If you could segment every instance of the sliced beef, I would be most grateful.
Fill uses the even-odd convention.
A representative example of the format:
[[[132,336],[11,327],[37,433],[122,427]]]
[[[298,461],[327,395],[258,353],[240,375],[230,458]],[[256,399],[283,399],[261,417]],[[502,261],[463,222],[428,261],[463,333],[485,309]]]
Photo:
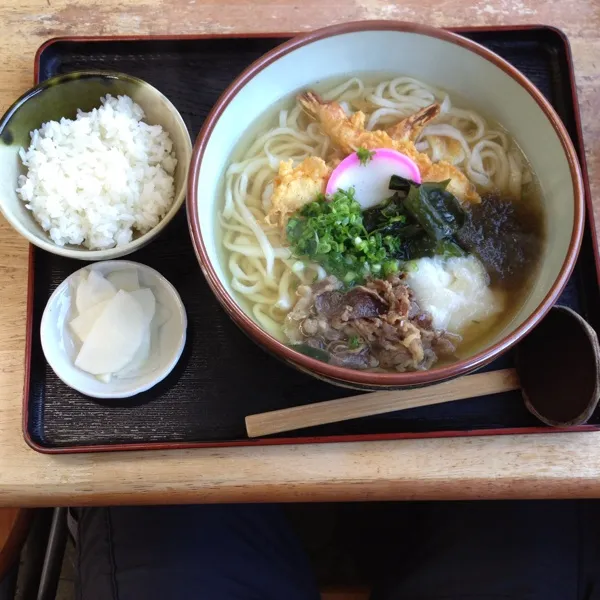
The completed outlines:
[[[446,334],[433,328],[431,315],[422,311],[414,300],[412,292],[403,282],[401,277],[396,276],[383,280],[370,280],[363,286],[357,286],[343,293],[335,282],[315,284],[311,291],[313,302],[308,316],[305,305],[306,291],[302,289],[298,303],[302,303],[302,311],[293,310],[290,314],[307,315],[297,323],[293,332],[302,336],[313,347],[325,350],[329,355],[329,363],[355,369],[380,368],[397,370],[401,372],[428,369],[437,361],[439,355],[450,355],[454,353],[456,341]],[[291,342],[297,339],[297,335],[289,338]]]
[[[330,363],[339,366],[361,370],[378,366],[378,361],[372,356],[369,347],[365,346],[358,351],[354,351],[347,349],[331,353]]]
[[[423,312],[418,312],[412,316],[412,321],[421,329],[429,330],[433,328],[432,322],[433,324],[433,319],[431,314]]]
[[[403,317],[407,317],[411,308],[412,296],[412,292],[402,281],[399,277],[395,276],[387,280],[372,280],[367,283],[367,287],[377,292],[388,304],[388,312],[397,313]]]
[[[317,315],[321,316],[330,317],[336,314],[342,309],[344,297],[344,293],[337,291],[329,291],[317,295],[315,299],[314,305]]]
[[[314,318],[306,318],[301,325],[301,330],[304,335],[308,337],[313,337],[318,335],[320,330],[319,323],[318,319]]]
[[[413,358],[410,352],[406,347],[399,345],[400,346],[387,350],[379,350],[378,355],[381,367],[387,369],[394,369],[400,371],[412,370],[411,368],[414,364]]]
[[[305,322],[310,319],[314,310],[315,303],[322,294],[329,293],[342,287],[341,281],[331,275],[312,285],[302,285],[298,287],[296,294],[298,298],[294,307],[286,317],[283,328],[284,332],[292,344],[299,344],[304,342],[306,337],[310,337],[314,333],[308,333],[304,331]],[[312,327],[312,323],[306,322],[307,331],[311,331]]]
[[[318,295],[315,300],[315,308],[318,315],[332,318],[337,317],[343,321],[365,318],[373,318],[378,316],[386,311],[387,307],[386,303],[382,300],[376,292],[367,288],[361,286],[357,286],[344,294],[338,291],[326,292]]]
[[[382,300],[377,293],[365,287],[359,286],[347,292],[344,299],[344,303],[352,309],[349,320],[368,318],[375,318],[386,312],[387,308],[386,302]]]
[[[312,286],[312,291],[315,296],[323,293],[341,289],[343,286],[341,282],[337,278],[333,276],[327,276],[322,280],[313,284]]]

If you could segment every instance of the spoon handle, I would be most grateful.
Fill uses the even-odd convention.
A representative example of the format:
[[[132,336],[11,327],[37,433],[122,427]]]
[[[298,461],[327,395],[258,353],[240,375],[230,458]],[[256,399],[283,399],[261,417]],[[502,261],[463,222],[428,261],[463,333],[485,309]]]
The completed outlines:
[[[250,438],[259,437],[298,429],[413,408],[438,404],[458,400],[516,390],[520,387],[515,369],[505,369],[466,376],[435,385],[405,390],[375,392],[257,414],[247,416],[245,420],[247,433]]]

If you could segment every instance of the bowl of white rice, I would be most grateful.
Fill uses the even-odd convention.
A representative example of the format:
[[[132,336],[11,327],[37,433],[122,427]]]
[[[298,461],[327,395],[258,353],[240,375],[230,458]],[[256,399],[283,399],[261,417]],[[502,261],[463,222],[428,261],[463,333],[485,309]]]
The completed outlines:
[[[192,147],[188,128],[175,106],[158,90],[143,80],[122,73],[87,71],[57,76],[34,87],[15,102],[0,120],[0,210],[12,226],[33,244],[55,254],[85,260],[107,260],[127,255],[144,246],[163,230],[181,207],[185,197],[186,183]]]

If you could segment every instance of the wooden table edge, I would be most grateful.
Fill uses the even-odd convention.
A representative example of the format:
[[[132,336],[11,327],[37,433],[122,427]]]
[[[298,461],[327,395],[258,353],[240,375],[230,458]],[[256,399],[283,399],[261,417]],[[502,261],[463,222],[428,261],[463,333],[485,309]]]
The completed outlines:
[[[348,480],[340,479],[336,481],[300,481],[276,483],[262,483],[249,481],[242,484],[229,483],[200,485],[196,487],[185,489],[176,485],[147,484],[143,491],[139,490],[141,483],[129,484],[126,489],[111,489],[99,490],[100,486],[92,484],[82,490],[80,486],[46,486],[38,495],[21,486],[12,490],[4,488],[0,501],[0,506],[4,506],[4,500],[28,508],[48,506],[95,506],[128,505],[245,503],[268,503],[272,502],[291,503],[323,502],[393,501],[513,500],[518,499],[575,499],[596,498],[600,496],[600,480],[596,477],[529,478],[524,476],[491,479],[486,477],[449,481],[445,479],[429,480],[425,481],[416,479],[401,481],[383,478],[376,481]]]

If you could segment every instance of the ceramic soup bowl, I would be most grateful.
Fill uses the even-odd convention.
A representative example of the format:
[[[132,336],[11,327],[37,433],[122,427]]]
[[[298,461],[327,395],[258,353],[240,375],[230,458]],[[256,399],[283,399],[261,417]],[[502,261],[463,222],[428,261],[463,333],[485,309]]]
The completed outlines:
[[[299,369],[336,384],[362,389],[394,388],[434,383],[470,372],[488,363],[515,344],[533,328],[555,302],[572,272],[581,242],[584,216],[584,191],[576,153],[563,124],[551,106],[530,81],[507,62],[483,47],[458,35],[421,25],[387,21],[339,24],[298,36],[263,56],[238,77],[224,93],[207,119],[196,141],[190,170],[187,204],[190,229],[198,259],[209,284],[228,314],[255,341],[269,352]],[[224,203],[223,174],[241,137],[274,103],[310,88],[320,81],[356,74],[378,72],[406,75],[428,83],[466,101],[467,105],[500,124],[512,135],[529,160],[541,187],[547,235],[536,279],[510,322],[482,347],[452,363],[414,372],[368,372],[335,366],[301,354],[263,329],[231,285],[226,254],[222,251],[218,214]]]

